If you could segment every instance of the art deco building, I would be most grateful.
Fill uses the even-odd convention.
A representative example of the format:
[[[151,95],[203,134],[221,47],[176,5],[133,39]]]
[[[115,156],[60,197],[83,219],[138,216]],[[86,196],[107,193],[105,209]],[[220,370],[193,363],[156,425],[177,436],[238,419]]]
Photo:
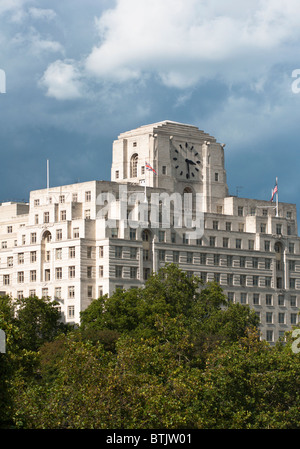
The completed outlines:
[[[30,203],[2,203],[0,207],[0,294],[9,294],[13,297],[48,296],[58,300],[64,322],[79,322],[81,313],[93,300],[103,294],[111,294],[119,287],[127,289],[141,287],[151,273],[166,263],[176,263],[190,275],[197,274],[205,281],[217,280],[231,301],[250,305],[260,317],[261,337],[273,343],[298,321],[300,293],[300,241],[297,231],[296,206],[292,204],[271,202],[237,197],[229,195],[224,164],[224,145],[217,142],[215,138],[193,126],[168,121],[164,121],[120,134],[113,144],[113,156],[110,181],[91,181],[30,192]],[[147,170],[148,165],[154,170]]]

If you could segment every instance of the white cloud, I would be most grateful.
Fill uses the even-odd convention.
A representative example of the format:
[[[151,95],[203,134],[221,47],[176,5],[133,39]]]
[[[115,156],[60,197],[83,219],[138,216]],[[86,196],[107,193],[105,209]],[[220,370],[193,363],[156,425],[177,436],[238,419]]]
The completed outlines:
[[[108,79],[120,82],[142,78],[146,72],[158,76],[165,85],[183,88],[195,85],[199,80],[214,77],[218,77],[229,83],[245,81],[257,86],[261,76],[277,62],[285,62],[291,55],[286,50],[291,41],[298,42],[300,35],[300,3],[296,0],[245,0],[239,4],[233,0],[159,0],[118,0],[115,8],[105,11],[100,18],[95,21],[99,35],[100,43],[92,49],[85,62],[85,66],[88,73],[100,79]]]
[[[41,87],[47,88],[46,96],[53,97],[59,100],[68,100],[73,99],[80,98],[82,95],[81,91],[82,87],[80,79],[80,74],[73,61],[66,61],[58,60],[53,63],[49,65],[42,78],[39,83]]]
[[[52,19],[56,18],[56,12],[51,9],[44,9],[40,8],[32,7],[28,10],[29,14],[32,18],[37,19],[54,20]]]

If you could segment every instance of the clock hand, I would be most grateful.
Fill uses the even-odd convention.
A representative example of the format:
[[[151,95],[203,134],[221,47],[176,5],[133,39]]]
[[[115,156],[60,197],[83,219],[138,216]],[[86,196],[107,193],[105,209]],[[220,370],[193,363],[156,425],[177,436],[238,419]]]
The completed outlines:
[[[187,159],[185,160],[187,164],[197,165],[196,164],[194,161]]]

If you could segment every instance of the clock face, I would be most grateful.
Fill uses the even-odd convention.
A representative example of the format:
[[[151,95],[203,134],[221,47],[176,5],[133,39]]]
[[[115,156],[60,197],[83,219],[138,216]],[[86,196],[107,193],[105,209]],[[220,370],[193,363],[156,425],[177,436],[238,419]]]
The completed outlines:
[[[180,179],[185,181],[190,180],[199,180],[201,172],[201,155],[195,147],[187,142],[173,145],[172,154],[172,163],[175,170],[176,176]]]

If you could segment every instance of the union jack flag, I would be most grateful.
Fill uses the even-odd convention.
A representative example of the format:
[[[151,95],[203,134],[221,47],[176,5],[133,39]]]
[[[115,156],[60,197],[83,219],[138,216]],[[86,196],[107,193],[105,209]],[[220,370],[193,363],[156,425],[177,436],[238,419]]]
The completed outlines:
[[[157,175],[157,173],[147,161],[145,164],[146,169],[153,172],[153,173]]]

